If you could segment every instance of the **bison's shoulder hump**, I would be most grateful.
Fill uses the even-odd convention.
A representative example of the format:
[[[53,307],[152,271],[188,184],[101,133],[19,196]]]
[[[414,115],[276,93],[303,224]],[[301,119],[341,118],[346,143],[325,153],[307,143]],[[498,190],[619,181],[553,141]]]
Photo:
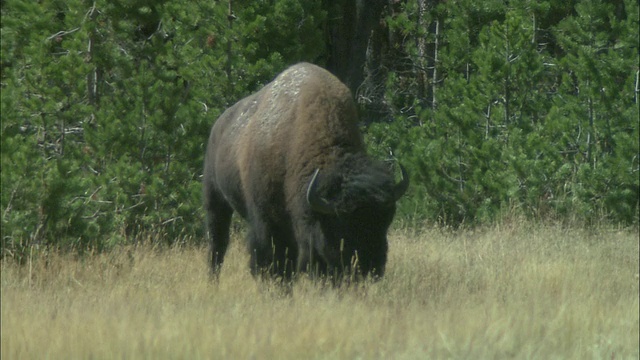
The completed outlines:
[[[338,78],[328,71],[316,65],[308,63],[299,63],[288,68],[278,75],[270,85],[273,93],[278,95],[283,93],[288,96],[296,96],[303,92],[312,92],[316,90],[327,90],[327,92],[336,96],[346,96],[351,97],[350,91]]]

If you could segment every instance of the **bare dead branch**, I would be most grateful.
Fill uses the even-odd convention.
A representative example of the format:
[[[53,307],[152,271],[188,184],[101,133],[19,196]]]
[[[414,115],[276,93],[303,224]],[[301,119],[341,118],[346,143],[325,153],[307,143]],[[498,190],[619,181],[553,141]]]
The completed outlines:
[[[65,36],[80,30],[80,27],[74,29],[66,31],[60,31],[52,35],[45,40],[50,41],[55,38]]]

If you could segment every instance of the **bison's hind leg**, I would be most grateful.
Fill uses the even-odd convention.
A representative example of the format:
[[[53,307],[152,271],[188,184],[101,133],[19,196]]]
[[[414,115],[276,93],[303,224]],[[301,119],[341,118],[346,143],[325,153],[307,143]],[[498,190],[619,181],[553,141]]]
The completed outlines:
[[[211,272],[214,277],[218,276],[229,244],[230,226],[233,210],[226,202],[222,200],[216,201],[215,196],[211,195],[206,205],[206,215],[207,229],[209,237],[209,260]]]

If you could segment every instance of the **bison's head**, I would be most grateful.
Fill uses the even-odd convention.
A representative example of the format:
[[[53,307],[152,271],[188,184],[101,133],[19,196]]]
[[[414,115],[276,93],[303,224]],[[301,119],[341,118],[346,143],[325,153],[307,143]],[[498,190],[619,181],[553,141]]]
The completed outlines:
[[[358,271],[364,275],[383,276],[387,257],[387,232],[395,213],[396,202],[407,190],[409,182],[408,176],[404,168],[400,166],[403,178],[400,182],[396,184],[388,166],[370,159],[363,155],[350,155],[345,157],[332,168],[317,170],[309,184],[307,192],[307,201],[315,217],[319,219],[322,236],[321,244],[315,244],[317,249],[327,262],[328,267],[334,271]]]

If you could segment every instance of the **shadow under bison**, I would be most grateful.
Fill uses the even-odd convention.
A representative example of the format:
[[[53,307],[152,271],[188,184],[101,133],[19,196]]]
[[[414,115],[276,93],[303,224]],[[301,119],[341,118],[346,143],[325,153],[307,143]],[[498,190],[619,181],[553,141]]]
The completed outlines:
[[[362,136],[358,128],[357,110],[349,89],[329,72],[312,64],[302,63],[288,68],[258,92],[241,100],[222,114],[212,128],[205,155],[203,187],[207,226],[210,243],[210,265],[214,276],[219,273],[228,246],[231,217],[235,210],[250,224],[247,240],[252,273],[291,279],[294,274],[302,272],[335,278],[356,273],[377,278],[384,274],[388,248],[387,233],[395,212],[395,203],[407,190],[409,180],[405,170],[401,167],[403,179],[397,185],[388,166],[367,156]]]

